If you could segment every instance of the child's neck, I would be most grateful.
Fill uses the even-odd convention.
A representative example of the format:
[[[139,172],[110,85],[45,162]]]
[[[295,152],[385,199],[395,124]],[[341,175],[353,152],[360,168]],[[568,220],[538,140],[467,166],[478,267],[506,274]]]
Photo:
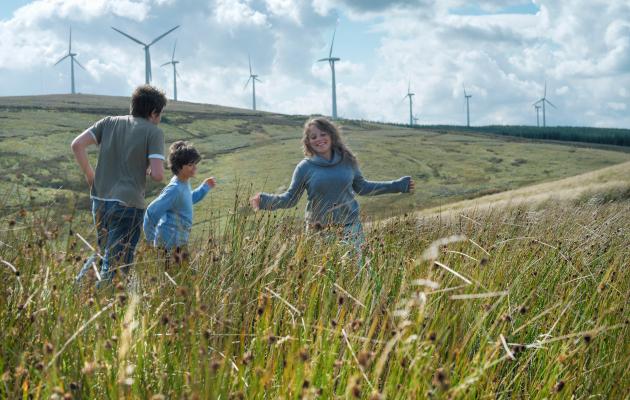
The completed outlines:
[[[177,179],[181,182],[188,182],[189,178],[190,177],[188,177],[183,174],[177,174]]]

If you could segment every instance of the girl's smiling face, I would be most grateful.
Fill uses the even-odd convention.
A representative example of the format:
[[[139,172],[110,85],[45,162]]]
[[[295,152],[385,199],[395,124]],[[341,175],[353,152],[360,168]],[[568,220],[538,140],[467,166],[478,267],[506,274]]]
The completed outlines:
[[[311,125],[309,129],[308,138],[309,144],[312,150],[318,155],[326,159],[330,159],[332,155],[331,148],[331,139],[330,135],[326,132],[319,130],[315,125]]]

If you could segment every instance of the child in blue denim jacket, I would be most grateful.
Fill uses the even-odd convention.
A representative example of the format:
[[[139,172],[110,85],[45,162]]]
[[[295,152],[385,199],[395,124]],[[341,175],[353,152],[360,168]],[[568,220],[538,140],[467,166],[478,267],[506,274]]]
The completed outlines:
[[[174,175],[169,184],[165,187],[157,198],[150,203],[145,213],[143,227],[147,241],[154,246],[164,249],[168,252],[178,253],[187,245],[193,221],[193,205],[202,200],[206,195],[216,184],[215,177],[206,178],[199,187],[192,191],[189,180],[196,175],[197,164],[201,159],[200,154],[192,145],[184,141],[177,141],[170,146],[169,162],[170,168]]]

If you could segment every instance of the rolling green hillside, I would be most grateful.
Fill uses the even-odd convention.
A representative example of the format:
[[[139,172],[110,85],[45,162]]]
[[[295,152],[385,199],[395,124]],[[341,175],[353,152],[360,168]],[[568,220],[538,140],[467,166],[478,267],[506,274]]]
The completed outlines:
[[[364,211],[376,216],[385,216],[434,206],[570,176],[630,160],[630,153],[588,148],[469,133],[444,133],[357,121],[341,121],[347,141],[360,160],[364,175],[371,180],[393,179],[409,174],[417,181],[417,191],[412,195],[392,195],[360,199]],[[88,208],[87,188],[72,157],[69,146],[71,139],[105,115],[125,114],[128,109],[129,98],[85,95],[60,95],[28,97],[0,97],[0,163],[3,173],[0,179],[0,202],[6,215],[27,204],[38,205],[50,204],[63,207],[76,203],[81,208]],[[200,206],[197,212],[200,217],[209,209],[222,211],[233,207],[236,191],[280,191],[289,183],[294,166],[302,158],[300,142],[301,127],[307,116],[292,116],[192,103],[178,102],[168,104],[161,126],[165,133],[167,144],[179,139],[192,140],[206,158],[200,165],[197,182],[206,176],[213,175],[218,179],[218,188]],[[150,184],[149,191],[151,196],[158,193],[162,185]],[[302,214],[303,198],[297,214]]]

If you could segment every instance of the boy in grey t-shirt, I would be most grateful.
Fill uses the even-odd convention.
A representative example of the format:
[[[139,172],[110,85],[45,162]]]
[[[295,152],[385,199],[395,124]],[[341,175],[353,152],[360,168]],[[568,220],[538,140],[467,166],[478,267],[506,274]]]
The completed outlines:
[[[134,252],[139,238],[143,220],[145,190],[147,171],[153,180],[162,181],[164,174],[164,134],[158,127],[163,109],[167,101],[163,92],[149,85],[143,85],[136,88],[132,95],[130,111],[132,115],[103,118],[73,140],[71,148],[87,182],[91,187],[92,210],[97,233],[98,253],[91,256],[86,262],[77,277],[77,282],[100,261],[100,272],[96,275],[101,281],[110,282],[119,266],[125,274],[133,260]],[[89,163],[86,148],[91,145],[99,145],[97,166],[95,172]]]

